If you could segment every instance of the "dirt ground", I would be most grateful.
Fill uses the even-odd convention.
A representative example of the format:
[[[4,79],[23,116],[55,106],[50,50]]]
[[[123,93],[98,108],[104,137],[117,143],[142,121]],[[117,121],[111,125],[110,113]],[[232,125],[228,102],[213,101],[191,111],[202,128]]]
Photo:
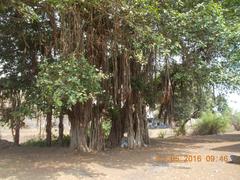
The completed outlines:
[[[86,154],[80,154],[76,152],[72,152],[67,148],[61,148],[55,147],[49,148],[27,147],[17,147],[13,146],[8,141],[0,141],[0,179],[20,179],[27,180],[60,179],[64,180],[87,179],[109,179],[113,180],[124,179],[134,180],[149,179],[159,179],[163,180],[168,179],[199,179],[236,180],[240,180],[240,166],[239,162],[231,163],[230,155],[240,156],[240,132],[235,132],[222,135],[202,136],[174,137],[163,139],[151,139],[151,146],[135,150],[119,149],[107,150],[103,152]],[[179,158],[182,160],[188,157],[186,163],[177,159],[180,155],[184,155]]]

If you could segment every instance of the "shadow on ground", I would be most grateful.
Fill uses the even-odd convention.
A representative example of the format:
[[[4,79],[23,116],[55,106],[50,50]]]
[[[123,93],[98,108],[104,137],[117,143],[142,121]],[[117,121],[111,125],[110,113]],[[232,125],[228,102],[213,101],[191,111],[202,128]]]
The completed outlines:
[[[98,171],[108,167],[108,171],[131,169],[142,166],[149,165],[153,168],[162,168],[167,167],[181,169],[187,169],[191,168],[184,165],[176,166],[175,164],[156,161],[156,156],[167,157],[177,155],[187,154],[189,149],[199,148],[199,144],[204,143],[238,142],[240,139],[240,133],[236,134],[231,134],[207,136],[183,137],[160,139],[151,139],[151,146],[144,148],[133,150],[122,149],[118,148],[97,153],[83,154],[72,152],[66,148],[58,148],[54,147],[50,148],[26,147],[15,147],[11,146],[2,150],[0,146],[0,177],[4,179],[8,178],[27,179],[56,179],[62,175],[74,178],[86,178],[103,177],[107,176],[106,171]],[[212,150],[233,152],[235,151],[239,152],[240,143],[235,145],[219,147]],[[94,165],[99,167],[97,170],[91,167]]]
[[[222,151],[233,152],[240,153],[240,143],[238,144],[236,144],[227,146],[223,146],[211,149],[217,151]]]
[[[192,144],[201,143],[214,143],[229,142],[239,142],[240,140],[240,134],[238,133],[234,133],[236,134],[230,134],[214,135],[196,136],[185,136],[176,138],[172,137],[165,139],[164,141],[176,143]]]

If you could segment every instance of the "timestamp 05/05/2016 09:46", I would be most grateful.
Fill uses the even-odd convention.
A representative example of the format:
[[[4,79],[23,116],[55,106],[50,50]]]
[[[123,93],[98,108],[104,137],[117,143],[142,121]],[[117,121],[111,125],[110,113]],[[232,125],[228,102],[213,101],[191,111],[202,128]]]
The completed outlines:
[[[227,155],[172,155],[168,156],[157,156],[156,159],[157,161],[166,162],[173,162],[171,163],[178,162],[183,162],[187,163],[196,162],[204,162],[202,161],[209,162],[228,162],[229,160],[229,156]]]

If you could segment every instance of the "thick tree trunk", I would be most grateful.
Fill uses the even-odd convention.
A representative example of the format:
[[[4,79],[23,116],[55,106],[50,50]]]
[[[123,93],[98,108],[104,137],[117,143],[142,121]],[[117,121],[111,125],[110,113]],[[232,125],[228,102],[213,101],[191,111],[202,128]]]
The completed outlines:
[[[94,119],[91,123],[91,128],[90,143],[89,148],[90,146],[91,150],[94,150],[99,151],[104,149],[104,144],[105,146],[104,140],[104,136],[101,125],[100,120],[101,119],[94,118]]]
[[[59,118],[59,133],[58,140],[59,144],[63,146],[63,141],[64,131],[63,118],[63,114],[61,111]]]
[[[134,140],[135,135],[133,127],[133,120],[131,111],[129,111],[128,117],[129,115],[128,120],[129,120],[128,131],[128,146],[130,149],[134,149],[135,147],[135,138]]]
[[[81,152],[89,152],[89,147],[88,149],[87,142],[85,132],[85,128],[80,126],[80,122],[79,124],[76,120],[73,121],[75,121],[74,125],[73,123],[71,123],[70,138],[71,136],[70,147],[71,149],[78,150]]]
[[[128,124],[128,148],[133,149],[134,149],[136,144],[135,143],[135,135],[134,126],[133,111],[132,96],[132,94],[129,94],[129,96],[127,100],[127,107],[126,105],[127,110]]]
[[[122,123],[120,118],[119,116],[117,117],[112,117],[112,125],[109,137],[110,146],[112,147],[116,147],[120,145],[123,134],[122,131]]]
[[[14,128],[14,143],[15,145],[19,145],[20,135],[20,122],[18,119]]]
[[[74,110],[69,112],[69,117],[71,124],[70,137],[71,139],[70,144],[70,148],[82,152],[88,152],[91,150],[88,148],[86,132],[87,126],[88,118],[90,118],[90,108],[91,102],[88,102],[83,105],[79,103],[78,103],[71,108]]]
[[[138,114],[136,114],[136,119],[137,123],[135,124],[137,124],[136,135],[136,145],[137,147],[141,147],[143,144],[143,139],[142,134],[143,136],[142,130],[142,126],[141,119],[142,121],[141,116],[140,118]]]
[[[52,134],[51,132],[52,126],[52,111],[47,113],[46,122],[47,122],[46,127],[46,140],[47,146],[51,146],[51,142],[52,136],[51,138]]]
[[[143,120],[143,140],[146,145],[150,144],[150,140],[148,130],[147,122],[146,109],[146,105],[142,105],[142,110],[143,118],[142,116]]]

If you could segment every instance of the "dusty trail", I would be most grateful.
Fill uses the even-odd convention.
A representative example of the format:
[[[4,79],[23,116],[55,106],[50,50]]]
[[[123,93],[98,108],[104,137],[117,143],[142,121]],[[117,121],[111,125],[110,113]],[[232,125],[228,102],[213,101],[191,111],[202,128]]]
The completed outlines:
[[[21,147],[12,147],[11,145],[3,148],[0,142],[0,179],[22,179],[27,180],[60,179],[112,179],[131,179],[135,180],[144,179],[159,179],[163,180],[172,179],[194,179],[240,180],[240,164],[225,162],[230,160],[230,155],[240,156],[240,132],[230,133],[230,134],[207,136],[198,136],[161,139],[152,139],[152,146],[132,151],[123,149],[116,149],[98,153],[84,154],[79,154],[74,152],[70,152],[67,148],[59,148],[55,147],[49,148]],[[187,162],[179,162],[176,158],[181,155],[188,156]],[[162,158],[172,158],[167,161]],[[182,156],[179,158],[183,159],[186,157]],[[175,162],[172,161],[175,157]],[[198,160],[196,159],[198,155]]]

